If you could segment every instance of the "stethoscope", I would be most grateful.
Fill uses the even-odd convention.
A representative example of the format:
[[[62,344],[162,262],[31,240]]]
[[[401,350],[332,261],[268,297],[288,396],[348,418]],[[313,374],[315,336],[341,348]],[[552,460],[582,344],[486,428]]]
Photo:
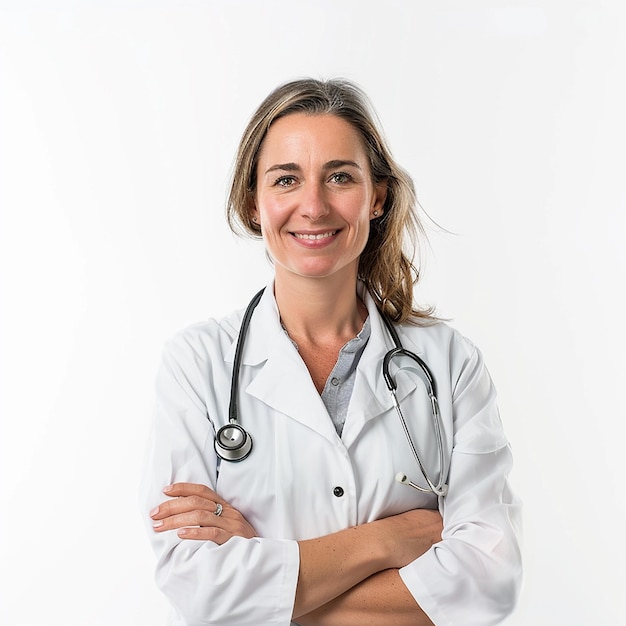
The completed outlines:
[[[428,367],[422,359],[414,353],[404,348],[392,323],[385,314],[381,313],[382,318],[396,346],[384,355],[382,370],[385,382],[392,396],[393,403],[398,415],[411,450],[427,486],[423,487],[413,482],[402,472],[396,475],[396,480],[422,492],[445,496],[449,490],[445,481],[448,470],[443,440],[443,425],[436,393],[436,386],[434,378]],[[397,384],[390,372],[390,364],[396,357],[407,357],[415,362],[423,373],[431,405],[431,418],[438,449],[439,476],[436,482],[426,470],[413,441],[396,395]],[[243,316],[234,358],[229,406],[229,423],[219,429],[216,434],[214,445],[218,457],[224,461],[239,462],[247,458],[252,451],[253,443],[250,435],[238,422],[238,384],[243,348],[248,331],[251,317],[263,294],[263,288],[251,300]]]

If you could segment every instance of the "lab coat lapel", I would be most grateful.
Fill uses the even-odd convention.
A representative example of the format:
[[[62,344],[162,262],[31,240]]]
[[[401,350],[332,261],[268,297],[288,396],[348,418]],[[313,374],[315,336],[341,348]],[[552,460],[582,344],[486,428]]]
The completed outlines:
[[[269,284],[251,319],[250,326],[246,339],[242,361],[242,373],[246,366],[260,366],[259,370],[247,386],[241,387],[240,393],[247,394],[261,401],[271,409],[286,415],[319,433],[331,441],[336,442],[338,436],[306,367],[296,348],[280,325],[280,319],[273,293],[273,284]]]
[[[362,291],[361,296],[368,309],[371,331],[370,338],[359,363],[353,392],[342,436],[343,443],[348,447],[358,438],[359,434],[368,421],[389,412],[393,407],[392,397],[383,377],[382,367],[385,354],[394,347],[393,340],[389,334],[373,299],[368,293]],[[406,399],[417,387],[413,378],[399,375],[396,379],[398,386],[396,394],[399,402]]]

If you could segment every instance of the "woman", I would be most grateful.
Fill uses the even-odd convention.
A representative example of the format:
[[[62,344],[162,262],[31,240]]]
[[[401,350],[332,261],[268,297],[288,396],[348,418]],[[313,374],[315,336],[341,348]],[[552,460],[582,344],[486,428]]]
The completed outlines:
[[[231,227],[263,238],[276,273],[249,320],[236,388],[239,424],[252,436],[252,449],[242,461],[221,460],[215,434],[228,423],[231,378],[242,313],[189,327],[167,344],[157,382],[157,408],[143,494],[150,515],[152,544],[158,557],[157,583],[173,604],[175,624],[353,624],[485,625],[498,623],[513,609],[522,576],[517,533],[521,508],[506,482],[512,459],[495,404],[495,392],[479,352],[467,339],[413,304],[414,269],[402,245],[420,229],[411,179],[394,163],[360,89],[344,81],[297,80],[279,87],[261,104],[244,133],[237,157],[228,208]],[[382,358],[395,345],[382,314],[392,321],[404,348],[422,357],[436,381],[445,462],[439,471],[437,443],[422,375],[413,363],[394,368],[398,402],[437,494],[430,491],[420,474],[382,374]],[[393,481],[397,472],[409,472],[424,492]]]

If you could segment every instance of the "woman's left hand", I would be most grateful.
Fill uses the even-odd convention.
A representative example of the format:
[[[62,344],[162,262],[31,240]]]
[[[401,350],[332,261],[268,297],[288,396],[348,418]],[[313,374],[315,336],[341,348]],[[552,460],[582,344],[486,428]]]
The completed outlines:
[[[257,537],[257,533],[240,512],[230,505],[207,486],[193,483],[176,483],[165,488],[164,493],[173,499],[165,501],[150,512],[155,532],[179,529],[177,534],[183,539],[209,540],[221,545],[234,536],[249,538]]]

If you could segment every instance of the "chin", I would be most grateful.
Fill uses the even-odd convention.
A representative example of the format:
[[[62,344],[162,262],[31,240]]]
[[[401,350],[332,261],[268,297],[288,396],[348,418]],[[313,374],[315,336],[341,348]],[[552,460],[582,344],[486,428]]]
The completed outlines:
[[[349,266],[343,266],[339,267],[334,264],[325,264],[319,263],[313,264],[302,265],[298,267],[283,267],[286,274],[297,275],[303,278],[320,279],[328,278],[334,276],[338,277],[341,276],[352,279],[355,275]]]

